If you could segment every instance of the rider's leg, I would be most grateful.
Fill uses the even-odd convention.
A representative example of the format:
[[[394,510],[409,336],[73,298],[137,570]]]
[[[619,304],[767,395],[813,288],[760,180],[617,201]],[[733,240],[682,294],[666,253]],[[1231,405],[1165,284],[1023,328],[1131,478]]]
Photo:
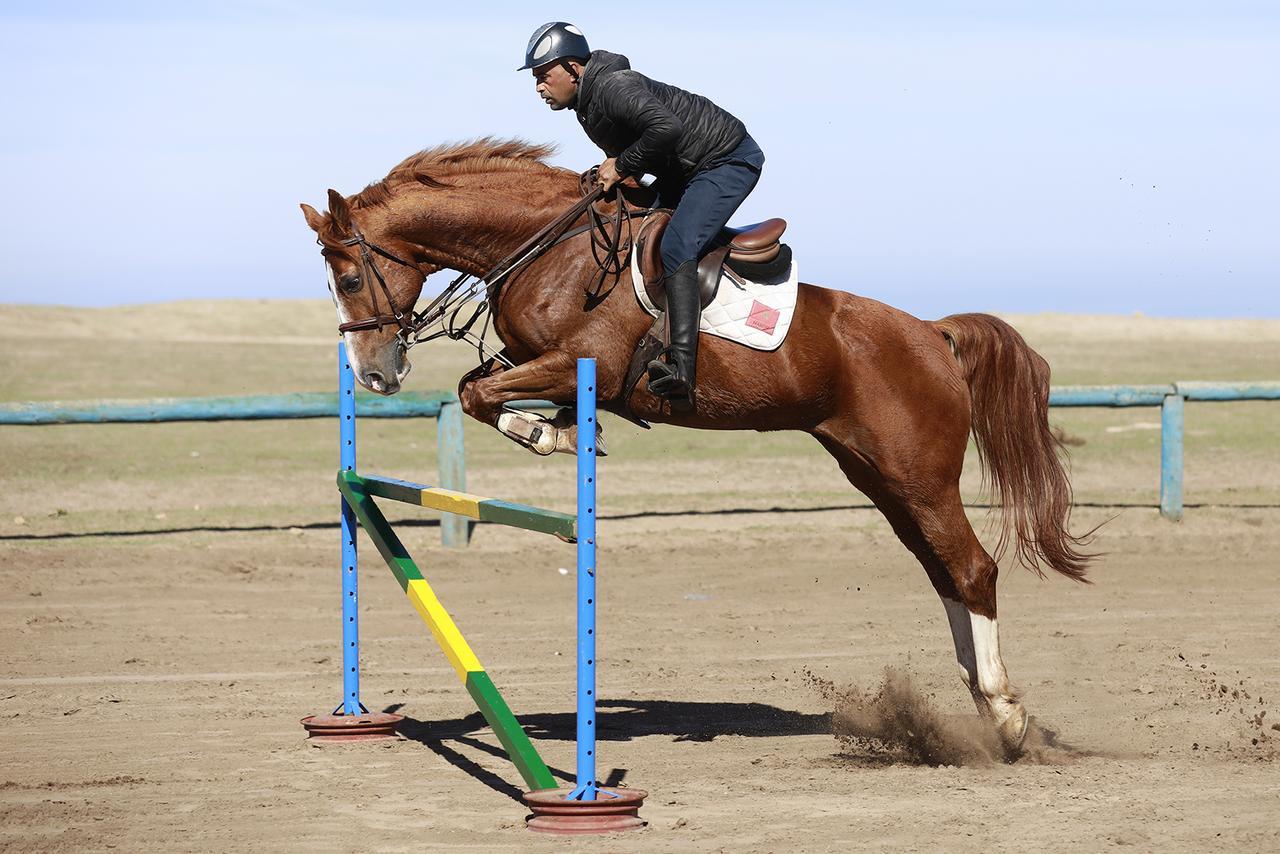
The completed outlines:
[[[693,391],[696,380],[696,366],[701,304],[696,257],[681,264],[664,277],[664,286],[670,347],[665,351],[666,362],[659,359],[650,362],[648,368],[650,392],[670,400],[674,408],[687,410],[692,408]]]
[[[748,135],[735,151],[696,174],[686,187],[663,237],[660,249],[664,266],[670,341],[666,361],[656,360],[649,364],[649,388],[653,393],[668,398],[676,408],[691,408],[695,381],[700,303],[696,269],[698,260],[758,182],[764,156]]]

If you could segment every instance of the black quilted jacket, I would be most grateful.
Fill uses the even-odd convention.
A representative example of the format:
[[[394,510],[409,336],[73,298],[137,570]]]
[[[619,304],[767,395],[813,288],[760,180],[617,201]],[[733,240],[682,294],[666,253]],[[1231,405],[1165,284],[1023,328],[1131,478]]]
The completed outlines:
[[[582,74],[574,108],[587,136],[609,156],[617,158],[617,168],[623,176],[649,173],[664,181],[686,181],[706,164],[733,151],[747,135],[744,123],[706,98],[651,79],[631,69],[627,57],[605,51],[593,51]]]

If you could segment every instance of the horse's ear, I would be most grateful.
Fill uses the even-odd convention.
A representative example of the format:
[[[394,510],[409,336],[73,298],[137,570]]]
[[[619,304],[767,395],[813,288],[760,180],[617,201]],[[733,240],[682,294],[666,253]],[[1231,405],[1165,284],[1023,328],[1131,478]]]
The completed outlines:
[[[324,225],[325,220],[323,215],[319,213],[316,209],[303,202],[300,206],[309,227],[318,234]]]
[[[345,198],[333,188],[328,190],[329,211],[335,225],[340,232],[348,234],[352,232],[350,209]]]

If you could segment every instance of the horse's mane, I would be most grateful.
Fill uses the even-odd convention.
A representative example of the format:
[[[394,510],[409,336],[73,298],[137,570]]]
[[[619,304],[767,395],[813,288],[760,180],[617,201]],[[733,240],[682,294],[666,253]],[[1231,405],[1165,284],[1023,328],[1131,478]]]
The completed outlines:
[[[553,144],[537,144],[516,138],[498,139],[485,137],[475,140],[444,144],[423,150],[407,158],[397,165],[381,180],[371,184],[348,200],[353,208],[367,208],[386,204],[397,187],[414,183],[432,187],[448,186],[442,179],[455,175],[505,171],[543,172],[558,171],[544,161],[556,151]]]

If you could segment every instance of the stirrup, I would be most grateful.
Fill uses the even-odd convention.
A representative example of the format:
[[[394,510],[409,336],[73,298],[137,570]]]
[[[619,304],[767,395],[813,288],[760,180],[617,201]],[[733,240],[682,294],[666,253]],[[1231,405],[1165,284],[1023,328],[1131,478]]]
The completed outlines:
[[[668,401],[676,411],[690,411],[693,407],[695,386],[680,376],[677,366],[672,361],[673,350],[669,346],[647,365],[650,392]],[[668,357],[668,361],[661,361],[664,355]]]

